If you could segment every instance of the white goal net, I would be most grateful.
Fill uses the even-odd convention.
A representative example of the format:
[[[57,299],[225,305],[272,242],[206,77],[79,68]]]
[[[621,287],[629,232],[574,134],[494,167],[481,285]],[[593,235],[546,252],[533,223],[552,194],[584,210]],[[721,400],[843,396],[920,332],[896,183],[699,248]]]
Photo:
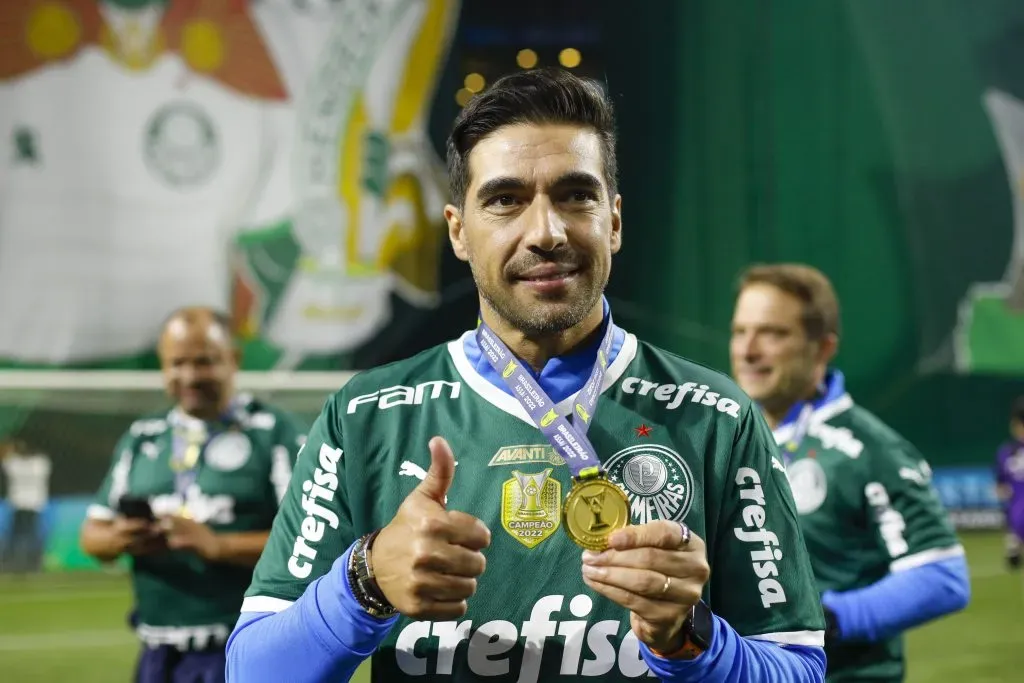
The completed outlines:
[[[165,394],[159,371],[0,371],[0,405],[4,408],[44,409],[85,413],[128,413],[135,416],[170,405]],[[352,372],[265,372],[238,372],[236,383],[238,392],[251,394],[286,410],[302,414],[318,414],[327,396],[337,391],[353,376]]]
[[[171,407],[172,403],[165,394],[160,373],[154,371],[0,371],[0,442],[14,438],[22,440],[31,450],[47,454],[52,462],[51,488],[54,495],[87,493],[95,490],[109,466],[117,441],[135,418]],[[348,372],[240,372],[237,377],[237,389],[293,413],[308,426],[318,415],[327,397],[340,389],[354,373]]]

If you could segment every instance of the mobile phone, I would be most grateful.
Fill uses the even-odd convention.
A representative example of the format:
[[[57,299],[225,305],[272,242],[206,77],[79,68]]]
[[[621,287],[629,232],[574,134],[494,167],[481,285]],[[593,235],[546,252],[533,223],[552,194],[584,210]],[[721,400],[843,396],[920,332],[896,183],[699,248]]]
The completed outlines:
[[[118,507],[121,515],[130,518],[143,519],[153,521],[155,518],[151,507],[147,497],[141,496],[126,495],[120,498]]]

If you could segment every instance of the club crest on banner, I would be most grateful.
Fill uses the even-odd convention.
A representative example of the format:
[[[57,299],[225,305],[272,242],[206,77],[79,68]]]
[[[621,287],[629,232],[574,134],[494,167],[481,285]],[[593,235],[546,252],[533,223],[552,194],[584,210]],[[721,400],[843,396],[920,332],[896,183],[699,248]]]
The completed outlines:
[[[212,119],[197,104],[186,102],[176,102],[161,107],[152,117],[145,131],[144,150],[147,165],[161,180],[173,186],[184,187],[198,185],[209,179],[221,160],[218,136]]]

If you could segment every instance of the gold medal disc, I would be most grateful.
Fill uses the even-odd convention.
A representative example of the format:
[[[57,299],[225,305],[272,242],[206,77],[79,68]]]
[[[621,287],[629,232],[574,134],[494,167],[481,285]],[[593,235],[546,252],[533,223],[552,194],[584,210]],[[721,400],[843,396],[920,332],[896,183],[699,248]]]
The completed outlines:
[[[600,551],[608,547],[608,537],[611,533],[628,525],[630,517],[629,502],[621,488],[601,474],[576,479],[564,503],[562,512],[564,527],[568,535],[576,544],[585,549]]]

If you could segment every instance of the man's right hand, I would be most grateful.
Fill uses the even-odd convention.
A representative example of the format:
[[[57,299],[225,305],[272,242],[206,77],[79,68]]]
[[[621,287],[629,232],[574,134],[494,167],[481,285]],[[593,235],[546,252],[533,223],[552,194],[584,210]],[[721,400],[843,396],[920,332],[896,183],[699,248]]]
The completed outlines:
[[[87,518],[83,523],[80,535],[80,545],[84,552],[104,562],[115,561],[121,554],[145,555],[166,550],[166,537],[159,529],[154,521],[126,517],[119,515],[109,520]]]
[[[425,478],[406,498],[390,523],[383,528],[373,543],[370,560],[377,583],[385,598],[403,615],[422,620],[448,620],[464,615],[467,609],[467,599],[475,593],[478,578],[483,572],[487,563],[481,550],[490,544],[490,532],[481,520],[463,512],[446,510],[445,502],[455,471],[454,455],[447,441],[439,436],[429,441],[431,464]]]
[[[145,555],[166,549],[166,539],[164,534],[153,521],[143,519],[126,517],[118,515],[110,524],[109,531],[109,541],[111,549],[118,554]]]

